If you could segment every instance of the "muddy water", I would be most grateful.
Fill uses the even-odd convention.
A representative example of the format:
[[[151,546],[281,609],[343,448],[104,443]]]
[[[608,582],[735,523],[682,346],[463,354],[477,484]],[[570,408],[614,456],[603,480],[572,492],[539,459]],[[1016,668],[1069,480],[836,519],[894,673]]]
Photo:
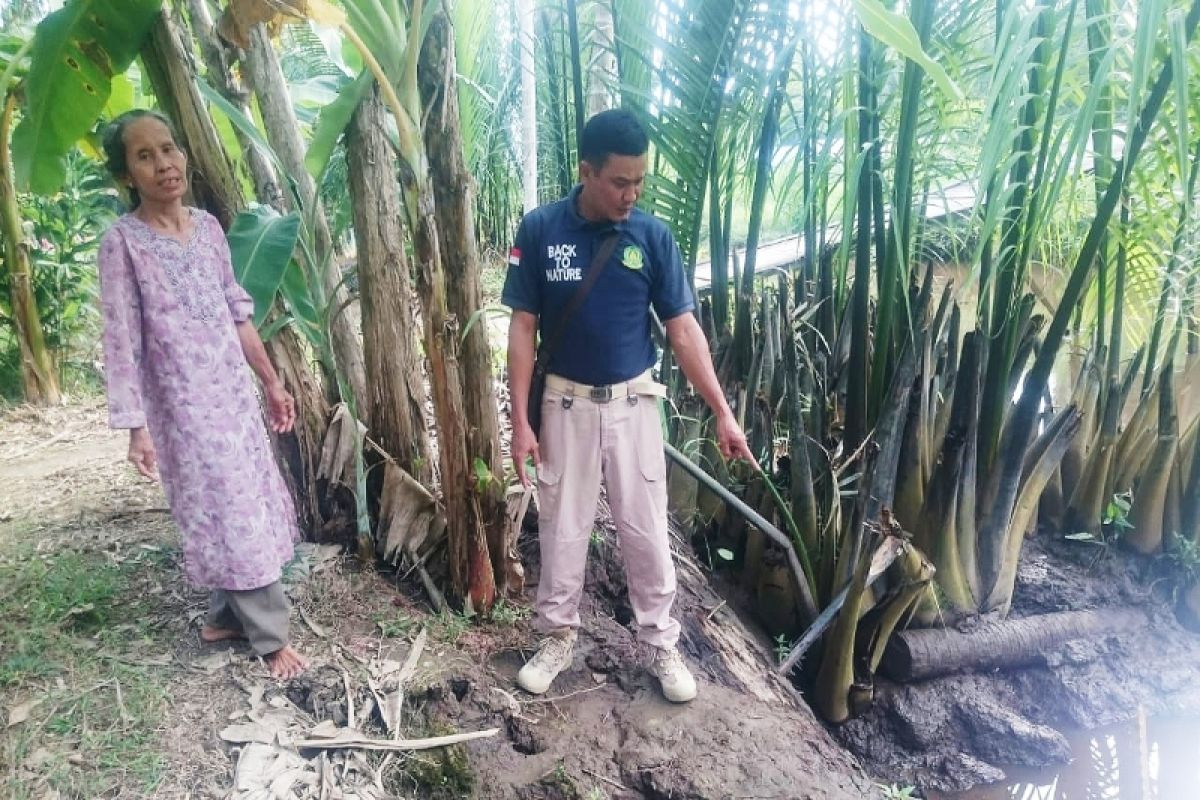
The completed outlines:
[[[1039,770],[1021,769],[1006,770],[1010,781],[955,794],[929,793],[930,800],[1200,800],[1200,719],[1158,719],[1141,720],[1068,736],[1075,759],[1069,766]]]

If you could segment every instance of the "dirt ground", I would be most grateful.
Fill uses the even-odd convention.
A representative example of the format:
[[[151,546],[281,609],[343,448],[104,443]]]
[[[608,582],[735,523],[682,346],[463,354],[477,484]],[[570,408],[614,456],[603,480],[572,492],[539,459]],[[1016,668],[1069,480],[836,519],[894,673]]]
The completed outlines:
[[[528,598],[504,604],[486,624],[430,612],[419,589],[348,560],[329,547],[308,546],[284,574],[294,603],[293,636],[313,663],[306,675],[287,683],[273,681],[244,645],[201,645],[196,635],[207,597],[183,581],[176,534],[159,487],[138,480],[124,462],[126,438],[105,428],[101,406],[38,410],[19,408],[0,412],[0,796],[7,798],[411,798],[786,798],[858,800],[878,791],[850,756],[813,717],[796,692],[761,668],[770,658],[685,558],[679,612],[686,631],[681,644],[701,681],[701,697],[684,707],[664,702],[645,670],[646,656],[634,643],[610,531],[596,537],[583,635],[573,663],[546,698],[530,698],[512,684],[530,641]],[[465,743],[422,751],[389,749],[391,742],[452,734],[480,735]],[[358,730],[384,750],[336,746],[330,738],[347,735]]]

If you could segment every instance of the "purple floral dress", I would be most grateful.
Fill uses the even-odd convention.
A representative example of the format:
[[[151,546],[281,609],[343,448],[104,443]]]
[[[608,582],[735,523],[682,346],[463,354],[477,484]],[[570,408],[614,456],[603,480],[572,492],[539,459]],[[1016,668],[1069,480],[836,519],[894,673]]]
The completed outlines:
[[[187,577],[200,587],[239,590],[260,588],[280,579],[282,566],[291,558],[297,530],[291,498],[275,464],[254,384],[233,323],[252,318],[253,300],[234,280],[227,242],[215,217],[192,208],[193,232],[187,245],[158,232],[131,214],[121,217],[103,237],[98,256],[104,324],[103,344],[111,428],[125,429],[147,426],[155,445],[161,479],[174,518],[181,532]]]

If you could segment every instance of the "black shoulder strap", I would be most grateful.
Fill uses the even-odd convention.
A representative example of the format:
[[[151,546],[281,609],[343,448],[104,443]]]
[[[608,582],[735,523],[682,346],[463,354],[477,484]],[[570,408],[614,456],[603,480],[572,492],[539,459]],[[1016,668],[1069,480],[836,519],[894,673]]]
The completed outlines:
[[[613,231],[601,244],[583,280],[570,299],[550,336],[545,339],[539,348],[534,368],[534,374],[542,374],[546,369],[551,355],[557,346],[570,320],[586,298],[612,254],[620,236],[619,231]]]

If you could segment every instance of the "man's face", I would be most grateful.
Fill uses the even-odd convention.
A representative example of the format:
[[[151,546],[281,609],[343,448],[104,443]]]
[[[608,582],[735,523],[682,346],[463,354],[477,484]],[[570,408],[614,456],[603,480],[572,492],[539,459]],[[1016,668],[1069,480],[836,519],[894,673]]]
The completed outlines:
[[[586,160],[580,163],[580,176],[582,187],[579,202],[579,212],[584,218],[594,222],[620,222],[628,219],[642,192],[646,170],[647,155],[634,156],[611,154],[599,169]]]

